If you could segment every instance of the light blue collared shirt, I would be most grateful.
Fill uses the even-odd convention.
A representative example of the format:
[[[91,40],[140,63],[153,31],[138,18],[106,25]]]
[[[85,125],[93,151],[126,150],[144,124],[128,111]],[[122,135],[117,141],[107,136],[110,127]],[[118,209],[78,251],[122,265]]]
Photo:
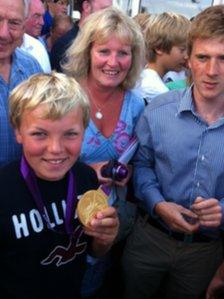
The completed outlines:
[[[154,214],[154,208],[157,203],[164,201],[170,201],[181,205],[189,209],[198,195],[204,198],[215,198],[219,200],[224,212],[224,117],[209,125],[196,112],[192,96],[192,89],[188,88],[183,90],[174,90],[156,97],[146,108],[136,127],[136,133],[140,142],[140,146],[134,158],[134,182],[136,195],[152,217]]]
[[[21,147],[17,143],[15,139],[14,133],[9,122],[8,111],[8,101],[9,95],[13,88],[33,74],[43,72],[40,66],[36,60],[31,56],[27,54],[23,51],[17,48],[12,56],[12,63],[10,76],[9,83],[5,82],[5,80],[0,76],[0,142],[0,167],[10,162],[19,158],[21,154]]]

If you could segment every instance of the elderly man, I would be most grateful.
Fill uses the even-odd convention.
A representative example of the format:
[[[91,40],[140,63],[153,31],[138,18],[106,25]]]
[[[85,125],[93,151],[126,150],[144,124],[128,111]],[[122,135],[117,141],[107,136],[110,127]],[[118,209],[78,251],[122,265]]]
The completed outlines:
[[[137,126],[136,131],[140,142],[140,146],[134,160],[134,176],[135,190],[141,206],[139,217],[125,249],[123,260],[126,286],[125,298],[132,299],[149,299],[160,293],[158,298],[197,299],[202,296],[222,260],[223,255],[222,251],[221,230],[224,226],[224,97],[224,5],[208,7],[194,18],[189,36],[188,43],[189,66],[191,70],[193,81],[192,86],[184,90],[165,93],[155,98],[148,106],[144,112]]]
[[[42,4],[41,0],[28,0],[29,5],[28,14],[27,18],[25,22],[25,29],[26,33],[35,38],[37,38],[41,35],[41,31],[44,24],[43,15],[44,17],[45,9],[43,3]]]
[[[43,72],[38,62],[16,47],[19,45],[24,32],[25,17],[27,16],[28,10],[27,4],[25,0],[0,0],[0,141],[1,139],[0,148],[0,167],[1,167],[8,162],[17,158],[20,154],[20,146],[16,143],[13,132],[9,124],[8,115],[8,97],[11,90],[22,81],[34,73]]]
[[[74,25],[74,27],[63,36],[57,40],[52,48],[50,55],[50,59],[52,68],[60,72],[62,72],[61,63],[62,62],[65,55],[65,52],[75,39],[79,29],[86,18],[88,16],[92,13],[110,6],[112,5],[112,0],[81,0],[76,2],[76,8],[80,13],[81,17],[78,23]]]
[[[38,40],[39,37],[41,33],[41,31],[43,24],[43,16],[45,11],[43,3],[39,0],[25,0],[29,3],[28,10],[28,15],[25,21],[25,33],[23,36],[22,45],[20,46],[22,50],[30,54],[37,59],[42,68],[45,73],[49,73],[51,70],[50,62],[47,50],[40,40]]]

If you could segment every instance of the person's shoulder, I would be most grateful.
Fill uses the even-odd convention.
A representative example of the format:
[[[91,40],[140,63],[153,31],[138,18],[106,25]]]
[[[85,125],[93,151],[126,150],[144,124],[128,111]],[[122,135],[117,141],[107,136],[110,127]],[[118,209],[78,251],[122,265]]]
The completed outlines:
[[[142,96],[135,90],[127,90],[125,94],[125,98],[128,104],[134,112],[138,113],[144,110],[145,104],[145,102]]]
[[[37,48],[42,50],[44,48],[45,50],[45,48],[42,42],[38,39],[34,38],[34,37],[29,35],[25,33],[24,36],[25,39],[23,40],[28,41],[26,42],[36,47],[39,47]]]
[[[74,25],[71,29],[62,36],[59,38],[57,40],[53,46],[52,49],[56,48],[60,46],[63,46],[64,47],[74,39],[75,39],[76,36],[78,32],[79,28],[77,25]]]
[[[33,37],[25,33],[24,36],[24,48],[22,48],[25,52],[31,54],[40,64],[40,61],[48,59],[49,62],[48,54],[46,49],[42,42],[40,40]]]
[[[23,49],[16,48],[15,52],[16,62],[20,67],[22,69],[26,72],[29,73],[33,74],[34,73],[43,72],[43,71],[40,65],[36,59],[31,55],[22,50]]]
[[[33,59],[33,56],[28,53],[23,49],[20,48],[16,48],[15,51],[15,55],[17,60],[19,61],[23,60],[21,61],[32,61],[30,62],[35,61],[36,63],[36,59]]]
[[[184,88],[186,89],[173,90],[163,93],[157,96],[151,101],[149,103],[147,106],[146,110],[149,111],[157,110],[158,109],[162,109],[166,106],[174,105],[178,105],[183,97],[185,97],[185,95],[188,91],[188,88]]]

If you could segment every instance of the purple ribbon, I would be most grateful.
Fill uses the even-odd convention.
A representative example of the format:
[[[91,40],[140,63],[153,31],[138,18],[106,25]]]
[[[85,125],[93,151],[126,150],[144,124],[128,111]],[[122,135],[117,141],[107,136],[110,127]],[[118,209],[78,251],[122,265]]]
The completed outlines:
[[[45,221],[48,228],[54,231],[59,232],[54,229],[51,226],[50,220],[48,214],[46,213],[46,209],[37,182],[36,176],[34,172],[29,165],[24,156],[22,156],[20,167],[20,170],[23,177],[29,190],[30,191],[38,209],[38,210],[42,216]],[[69,171],[68,184],[66,200],[65,225],[65,230],[68,235],[70,235],[73,233],[72,220],[77,203],[78,199],[77,200],[76,189],[75,180],[74,175],[71,170]]]

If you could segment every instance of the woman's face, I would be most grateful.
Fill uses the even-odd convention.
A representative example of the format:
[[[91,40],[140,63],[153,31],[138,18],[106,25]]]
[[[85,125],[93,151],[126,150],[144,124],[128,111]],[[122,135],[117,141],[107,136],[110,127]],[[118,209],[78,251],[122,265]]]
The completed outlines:
[[[132,62],[132,52],[131,45],[123,42],[114,35],[105,43],[100,43],[94,42],[90,53],[90,57],[91,61],[90,66],[89,80],[95,81],[98,86],[105,88],[114,88],[119,86],[123,82],[127,75],[130,69]]]

